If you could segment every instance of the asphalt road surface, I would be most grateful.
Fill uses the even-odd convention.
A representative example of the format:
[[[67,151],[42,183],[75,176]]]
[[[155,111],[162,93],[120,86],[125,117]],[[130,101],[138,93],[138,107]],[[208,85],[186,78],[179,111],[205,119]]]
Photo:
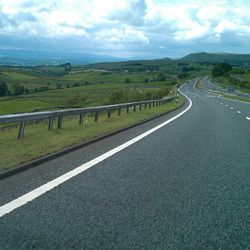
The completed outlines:
[[[50,161],[39,166],[0,181],[0,249],[203,249],[250,249],[250,104],[227,100],[195,88],[192,82],[182,87],[182,92],[192,100],[192,104],[188,101],[183,108],[155,120],[126,131]],[[70,176],[80,166],[82,166],[80,173]],[[138,140],[138,136],[150,130],[151,132]],[[122,149],[117,147],[129,141]],[[151,130],[164,122],[156,131]],[[114,152],[109,157],[105,152]],[[108,156],[101,160],[99,156]],[[130,141],[137,137],[138,141]],[[6,206],[11,209],[6,212]],[[181,117],[174,118],[181,113]]]

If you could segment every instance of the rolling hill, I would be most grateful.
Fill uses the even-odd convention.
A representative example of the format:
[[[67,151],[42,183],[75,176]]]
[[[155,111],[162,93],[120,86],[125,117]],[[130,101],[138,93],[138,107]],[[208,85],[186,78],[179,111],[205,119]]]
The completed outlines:
[[[180,59],[180,61],[189,62],[209,63],[229,63],[235,65],[250,65],[250,54],[240,54],[220,53],[210,53],[202,52],[200,53],[192,53]]]

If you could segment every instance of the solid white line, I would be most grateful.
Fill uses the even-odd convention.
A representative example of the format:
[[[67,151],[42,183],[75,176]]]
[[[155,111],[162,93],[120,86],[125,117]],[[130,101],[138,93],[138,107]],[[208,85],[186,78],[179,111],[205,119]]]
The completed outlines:
[[[192,106],[192,102],[190,98],[189,98],[180,91],[189,101],[189,106],[183,111],[177,115],[164,122],[142,134],[132,139],[127,142],[122,144],[103,154],[80,166],[57,178],[39,187],[4,205],[0,207],[0,218],[18,208],[32,201],[37,198],[56,187],[76,176],[82,173],[88,169],[94,166],[108,158],[128,147],[139,141],[175,120],[187,112]]]

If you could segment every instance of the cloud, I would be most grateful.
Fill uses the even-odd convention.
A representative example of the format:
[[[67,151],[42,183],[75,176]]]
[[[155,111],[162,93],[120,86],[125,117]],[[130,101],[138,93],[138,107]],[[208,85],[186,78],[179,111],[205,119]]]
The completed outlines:
[[[145,1],[146,0],[139,0],[137,1],[133,1],[128,4],[125,8],[118,10],[114,11],[114,9],[108,16],[109,19],[117,23],[126,24],[133,26],[143,26],[144,22],[144,18],[147,12],[147,5]]]
[[[236,47],[244,48],[250,52],[250,47],[247,43],[250,38],[250,3],[242,0],[205,0],[201,2],[193,0],[177,0],[173,1],[167,0],[70,0],[0,0],[0,40],[7,36],[9,40],[24,41],[35,40],[43,46],[50,47],[54,39],[61,44],[54,49],[66,47],[75,50],[87,50],[94,49],[95,51],[125,55],[160,56],[164,53],[168,54],[190,52],[198,49],[207,50],[231,50]]]
[[[133,29],[129,27],[124,27],[126,28],[116,29],[105,29],[95,34],[95,39],[105,44],[105,43],[120,44],[125,44],[123,45],[132,44],[141,45],[145,44],[149,44],[149,40],[142,31],[138,31]]]

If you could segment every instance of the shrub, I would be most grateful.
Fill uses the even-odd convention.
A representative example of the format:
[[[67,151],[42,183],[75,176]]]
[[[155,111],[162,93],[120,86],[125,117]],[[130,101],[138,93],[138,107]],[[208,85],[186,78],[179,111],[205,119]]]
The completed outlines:
[[[8,91],[8,87],[6,83],[2,82],[0,82],[0,96],[4,96],[7,95]]]

